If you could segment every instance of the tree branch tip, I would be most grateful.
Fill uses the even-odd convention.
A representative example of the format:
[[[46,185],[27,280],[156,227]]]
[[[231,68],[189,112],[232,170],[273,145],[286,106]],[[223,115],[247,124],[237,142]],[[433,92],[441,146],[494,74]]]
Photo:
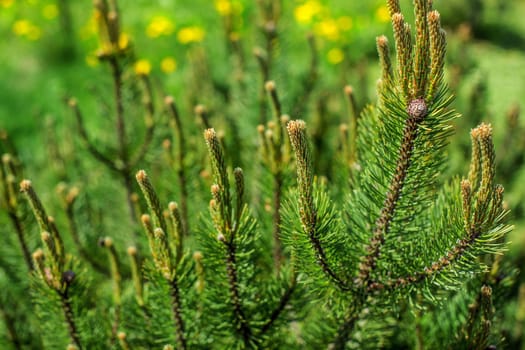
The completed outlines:
[[[290,116],[288,114],[284,114],[280,116],[281,123],[282,123],[286,125],[290,120]]]
[[[69,98],[69,100],[67,102],[69,107],[74,108],[78,107],[78,100],[76,98],[72,97],[73,98]]]
[[[99,242],[98,242],[101,247],[104,247],[109,248],[113,246],[113,239],[110,237],[104,237],[100,239]]]
[[[12,161],[12,157],[11,154],[7,153],[4,153],[2,156],[2,161],[4,164],[8,164]]]
[[[265,82],[265,90],[268,92],[274,92],[276,89],[276,85],[275,81],[271,81],[273,80]]]
[[[432,23],[439,23],[440,19],[440,14],[437,10],[433,10],[429,12],[427,16],[428,21]]]
[[[171,149],[172,145],[172,144],[171,140],[166,138],[162,141],[162,145],[163,149],[167,150]]]
[[[33,252],[32,256],[35,261],[38,260],[43,259],[44,257],[44,253],[42,249],[40,247]]]
[[[396,13],[392,15],[392,23],[393,21],[394,25],[396,24],[400,24],[404,23],[404,16],[400,13]]]
[[[136,256],[138,252],[137,248],[134,246],[129,246],[127,249],[127,251],[128,255],[132,256]]]
[[[492,126],[490,123],[481,123],[479,126],[474,129],[473,129],[472,133],[475,133],[476,136],[482,139],[485,139],[492,136],[492,131],[493,133]]]
[[[195,114],[200,115],[206,113],[206,108],[203,104],[199,104],[195,106],[194,109]]]
[[[20,184],[20,188],[21,192],[27,192],[31,190],[32,190],[32,182],[29,180],[26,179],[22,180]]]
[[[300,120],[293,120],[287,123],[287,129],[291,136],[292,135],[298,134],[306,129],[306,123],[302,120],[298,119]]]
[[[492,295],[492,289],[491,287],[487,285],[483,285],[481,288],[481,292],[484,298],[490,298]]]
[[[376,42],[378,46],[384,46],[388,45],[388,40],[386,36],[385,35],[381,35],[376,38]]]
[[[144,214],[141,216],[141,220],[144,225],[150,225],[151,223],[151,219],[150,215],[146,214]]]
[[[146,171],[141,169],[136,174],[136,179],[139,183],[143,183],[143,182],[147,181],[148,177]]]
[[[174,97],[170,95],[164,97],[164,104],[169,106],[174,104]]]
[[[422,98],[417,98],[410,101],[408,106],[407,107],[407,111],[409,115],[411,118],[415,118],[417,120],[421,120],[426,116],[428,112],[428,108],[426,103],[424,99]]]
[[[170,203],[169,201],[168,207],[169,211],[173,212],[174,211],[178,210],[178,206],[177,202],[173,201],[171,201]]]
[[[212,194],[212,195],[217,196],[219,195],[220,191],[220,186],[217,184],[213,184],[210,189]]]
[[[51,241],[52,238],[50,233],[46,231],[45,231],[41,233],[41,239],[45,242]]]
[[[214,128],[209,128],[204,131],[204,137],[207,142],[211,142],[212,140],[217,139],[217,134]]]
[[[263,54],[263,50],[259,47],[255,47],[252,52],[253,52],[253,55],[257,58],[263,58],[264,52]]]

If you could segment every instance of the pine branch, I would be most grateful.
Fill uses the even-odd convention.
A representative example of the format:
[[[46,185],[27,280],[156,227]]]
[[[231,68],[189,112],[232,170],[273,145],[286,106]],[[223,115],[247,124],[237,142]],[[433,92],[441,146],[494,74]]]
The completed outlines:
[[[114,320],[113,322],[110,343],[112,345],[117,337],[118,330],[120,326],[121,310],[121,282],[120,265],[118,257],[113,241],[110,237],[106,237],[99,241],[99,245],[107,249],[108,257],[113,285],[113,299],[115,308],[114,313]]]
[[[185,350],[188,348],[185,333],[185,329],[184,322],[182,316],[182,307],[179,288],[177,279],[176,275],[172,280],[170,284],[170,293],[172,301],[172,310],[174,319],[176,326],[176,335],[177,341],[181,349]]]
[[[239,292],[238,279],[236,261],[236,253],[235,244],[219,239],[226,247],[226,267],[230,292],[231,303],[233,308],[237,330],[242,337],[244,343],[247,347],[251,347],[252,335],[252,331],[242,306],[242,301]]]
[[[290,121],[287,126],[288,131],[290,138],[296,157],[296,162],[300,209],[300,214],[303,231],[307,236],[310,241],[312,247],[316,253],[315,255],[322,270],[341,290],[350,290],[350,288],[342,278],[335,273],[329,262],[319,239],[317,230],[318,222],[317,212],[315,206],[313,198],[313,184],[312,163],[306,131],[306,126],[305,122],[301,120]]]
[[[34,269],[31,258],[31,255],[25,239],[25,235],[22,224],[21,220],[15,212],[10,211],[8,214],[16,233],[24,258],[26,264],[29,271],[31,271]]]
[[[73,111],[76,118],[78,129],[79,134],[82,140],[86,146],[88,151],[92,154],[92,156],[113,171],[118,172],[119,170],[115,163],[107,156],[98,150],[93,143],[89,138],[87,131],[85,127],[84,120],[83,116],[78,106],[77,99],[71,98],[68,102],[69,106]]]
[[[358,129],[359,110],[357,104],[353,87],[347,84],[344,89],[344,93],[347,99],[349,108],[349,119],[350,131],[349,129],[350,137],[349,162],[351,169],[355,167],[358,159],[357,149]]]
[[[79,350],[82,350],[82,348],[76,324],[72,306],[71,301],[68,294],[70,285],[73,281],[76,275],[71,271],[65,271],[62,277],[65,287],[63,291],[57,290],[58,295],[59,295],[63,312],[71,340]]]
[[[427,20],[427,16],[429,12],[429,4],[428,0],[415,0],[414,3],[415,18],[416,34],[416,39],[414,63],[414,80],[413,84],[414,90],[414,98],[425,98],[425,93],[427,86],[429,70],[430,57],[429,53],[430,49],[429,36],[429,28]]]
[[[369,244],[366,249],[367,255],[362,257],[359,267],[358,277],[355,281],[359,287],[363,287],[368,283],[371,272],[375,269],[376,263],[381,251],[381,247],[385,241],[385,236],[388,234],[390,227],[406,177],[414,149],[414,145],[420,123],[422,122],[427,113],[427,108],[424,100],[412,100],[407,110],[409,117],[406,122],[404,129],[396,167],[394,175],[390,183],[389,188],[378,218],[375,224],[375,228]]]
[[[160,201],[152,184],[147,174],[144,170],[139,170],[136,175],[136,179],[147,202],[147,204],[153,216],[153,222],[155,228],[161,228],[165,233],[168,232],[167,226],[164,218],[163,211],[161,206]]]
[[[67,220],[70,233],[74,243],[81,258],[86,261],[98,272],[107,276],[109,276],[109,273],[106,267],[104,266],[88,252],[80,240],[80,238],[76,221],[74,207],[74,203],[75,203],[79,193],[79,189],[76,187],[71,187],[67,193],[64,194],[65,188],[59,188],[58,191],[62,196],[63,201]]]
[[[122,69],[116,57],[112,55],[108,60],[112,74],[114,93],[116,119],[117,142],[119,153],[119,159],[127,169],[129,157],[127,146],[128,146],[126,132],[122,91],[123,84],[122,79]]]
[[[172,128],[174,129],[176,137],[178,141],[178,168],[177,173],[180,190],[180,201],[182,218],[182,222],[184,229],[184,233],[187,235],[190,231],[188,217],[188,209],[187,207],[188,193],[186,177],[185,157],[187,152],[186,147],[185,135],[183,131],[183,127],[179,113],[173,97],[167,96],[164,101],[165,105],[167,106],[168,112],[172,120]]]
[[[13,347],[17,350],[23,350],[22,343],[15,326],[15,320],[7,311],[4,304],[0,300],[0,312],[4,321],[5,326],[7,330],[7,335]]]
[[[281,240],[281,202],[283,183],[282,174],[283,173],[279,172],[274,175],[273,198],[272,202],[273,216],[273,241],[274,243],[273,252],[274,264],[278,274],[284,261],[283,250]]]
[[[296,289],[297,285],[297,281],[294,275],[290,285],[285,291],[281,297],[277,306],[272,312],[267,322],[263,325],[259,334],[263,335],[269,330],[270,330],[282,313],[291,300]]]
[[[457,265],[460,261],[466,264],[465,259],[472,259],[473,254],[480,254],[483,249],[497,251],[496,247],[490,248],[489,242],[502,246],[496,241],[512,227],[503,226],[501,222],[506,213],[502,206],[503,200],[503,187],[494,185],[495,169],[495,163],[492,139],[492,129],[490,125],[483,124],[472,131],[473,139],[473,155],[472,164],[480,164],[471,168],[469,176],[479,184],[473,186],[469,180],[462,180],[461,189],[463,208],[463,216],[465,236],[457,240],[456,244],[437,260],[431,263],[429,267],[406,276],[385,282],[371,281],[368,286],[368,291],[381,290],[393,290],[413,284],[417,284],[429,279],[433,279],[443,273],[447,268]],[[487,247],[476,247],[481,239]],[[468,260],[469,266],[477,262]],[[473,193],[473,189],[479,189]]]
[[[3,188],[4,199],[7,210],[7,214],[13,226],[27,267],[29,271],[33,271],[33,266],[29,249],[27,244],[24,230],[22,220],[17,212],[18,204],[15,192],[15,171],[12,157],[9,153],[2,155],[2,166],[0,166],[0,182]]]

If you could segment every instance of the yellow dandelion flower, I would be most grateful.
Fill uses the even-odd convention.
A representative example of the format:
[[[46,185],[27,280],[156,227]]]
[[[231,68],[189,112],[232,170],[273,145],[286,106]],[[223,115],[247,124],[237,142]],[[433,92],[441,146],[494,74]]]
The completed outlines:
[[[186,27],[181,29],[177,34],[177,38],[179,42],[183,44],[187,44],[193,42],[200,42],[204,39],[205,33],[203,29],[201,27],[197,26],[189,26],[191,27]]]
[[[215,7],[218,13],[222,16],[227,16],[231,14],[232,12],[232,3],[228,0],[215,0]]]
[[[21,20],[17,20],[13,25],[12,29],[15,35],[20,36],[24,36],[28,34],[31,29],[32,25],[30,21],[23,19]]]
[[[130,38],[128,34],[124,33],[120,33],[118,44],[118,46],[120,50],[124,50],[128,48],[130,42]]]
[[[14,0],[0,0],[0,6],[4,8],[8,8],[12,6],[14,2]]]
[[[23,20],[18,20],[13,24],[12,29],[13,33],[18,36],[25,37],[30,40],[34,41],[40,39],[42,33],[40,28],[31,23],[29,20],[21,19]]]
[[[149,75],[149,74],[151,71],[151,64],[148,60],[144,59],[139,59],[141,60],[136,61],[134,65],[134,70],[137,75]]]
[[[304,24],[308,24],[312,22],[313,17],[321,12],[322,7],[318,1],[314,0],[309,0],[303,4],[298,6],[294,10],[294,16],[297,22]]]
[[[171,73],[175,71],[177,67],[177,63],[176,60],[172,57],[164,57],[166,58],[162,59],[160,66],[162,71],[165,73]]]
[[[316,24],[314,28],[315,33],[319,36],[331,41],[335,41],[339,40],[340,36],[340,32],[337,23],[334,19],[328,18]]]
[[[334,65],[338,64],[342,62],[344,58],[344,52],[339,48],[334,48],[330,50],[329,50],[327,54],[327,56],[328,62]]]
[[[170,35],[174,32],[175,28],[174,24],[171,20],[164,16],[154,16],[148,25],[146,31],[147,36],[151,38],[156,38],[164,35],[165,36]]]
[[[49,4],[45,6],[44,6],[42,10],[42,13],[43,17],[49,20],[55,19],[58,15],[59,14],[59,10],[57,6],[54,4]]]
[[[337,27],[343,31],[347,31],[351,29],[353,25],[353,22],[351,17],[347,16],[342,16],[337,19]]]
[[[388,9],[385,5],[381,5],[376,11],[375,16],[378,21],[382,23],[385,23],[390,21],[390,15]]]

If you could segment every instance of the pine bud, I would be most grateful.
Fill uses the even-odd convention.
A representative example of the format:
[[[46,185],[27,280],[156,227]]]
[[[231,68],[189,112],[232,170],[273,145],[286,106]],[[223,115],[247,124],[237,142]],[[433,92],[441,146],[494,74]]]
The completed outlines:
[[[38,223],[41,231],[49,231],[50,229],[48,221],[48,217],[45,210],[32,185],[31,181],[27,180],[22,180],[20,184],[20,190],[25,196],[29,202]]]
[[[69,286],[73,282],[76,277],[76,275],[73,271],[69,270],[68,270],[62,273],[62,282],[66,284],[66,286]]]
[[[411,100],[407,108],[407,111],[410,117],[413,118],[418,121],[422,120],[427,114],[428,112],[427,106],[425,100],[421,98],[417,99]]]
[[[390,53],[388,43],[388,39],[383,35],[376,38],[376,43],[379,56],[380,60],[380,63],[382,71],[382,88],[388,88],[391,83],[393,75],[392,69],[392,65],[390,57]]]
[[[151,212],[153,216],[153,222],[155,227],[159,227],[166,231],[167,231],[167,227],[162,213],[162,208],[159,199],[153,186],[144,170],[139,170],[136,174],[136,179],[143,193],[144,197]]]

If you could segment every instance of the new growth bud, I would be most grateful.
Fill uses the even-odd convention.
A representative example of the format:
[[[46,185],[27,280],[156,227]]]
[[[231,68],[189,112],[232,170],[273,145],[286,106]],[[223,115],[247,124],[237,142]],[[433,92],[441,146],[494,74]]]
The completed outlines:
[[[417,99],[411,100],[407,108],[407,111],[410,117],[415,119],[419,121],[423,119],[427,114],[428,113],[428,109],[426,103],[424,99],[420,98],[421,99]]]

